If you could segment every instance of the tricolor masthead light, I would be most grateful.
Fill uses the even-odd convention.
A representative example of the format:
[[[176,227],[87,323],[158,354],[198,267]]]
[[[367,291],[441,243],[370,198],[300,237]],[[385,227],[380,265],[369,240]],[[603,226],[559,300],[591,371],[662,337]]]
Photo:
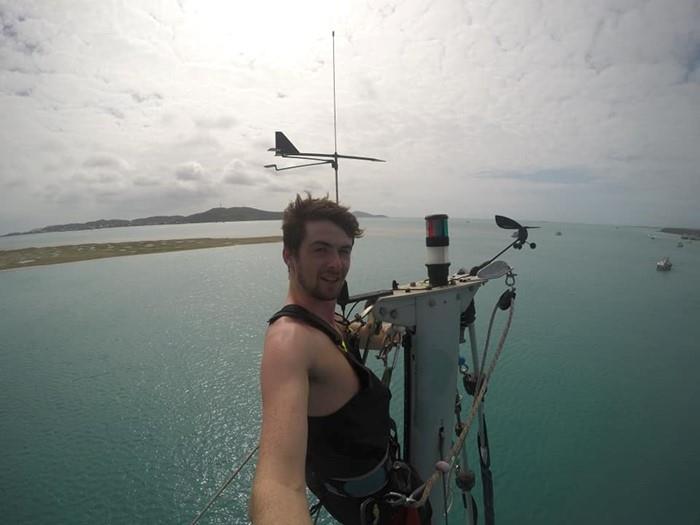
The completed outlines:
[[[447,214],[437,214],[425,216],[426,224],[426,245],[427,249],[426,266],[428,270],[428,277],[431,286],[443,286],[447,284],[450,266],[448,249],[449,245],[448,218]]]

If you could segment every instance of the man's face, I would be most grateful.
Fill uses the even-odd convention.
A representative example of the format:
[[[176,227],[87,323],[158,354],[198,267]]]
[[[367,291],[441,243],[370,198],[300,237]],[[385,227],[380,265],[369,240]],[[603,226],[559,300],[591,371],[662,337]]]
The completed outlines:
[[[325,301],[337,299],[349,270],[353,240],[340,227],[329,221],[319,221],[307,222],[305,226],[305,236],[296,256],[285,252],[285,257],[290,269],[290,278],[295,280],[299,288],[312,297],[318,300]]]

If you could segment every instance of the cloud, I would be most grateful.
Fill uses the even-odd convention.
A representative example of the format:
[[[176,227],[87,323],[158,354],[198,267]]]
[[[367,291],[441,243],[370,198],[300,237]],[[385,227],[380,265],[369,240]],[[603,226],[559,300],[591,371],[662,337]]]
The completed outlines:
[[[120,171],[128,171],[130,167],[127,161],[119,157],[106,153],[101,153],[99,154],[95,154],[88,157],[83,161],[82,166],[88,168],[111,168]]]
[[[124,112],[117,108],[111,107],[104,107],[103,110],[108,114],[118,119],[123,120],[126,116]]]
[[[692,200],[700,191],[700,119],[696,118],[700,101],[700,6],[697,0],[612,0],[604,2],[474,2],[376,1],[360,4],[321,2],[312,10],[275,1],[276,17],[270,18],[265,2],[246,5],[186,0],[136,7],[120,2],[0,2],[0,184],[19,178],[27,183],[12,188],[12,198],[0,199],[2,218],[20,229],[42,216],[60,224],[68,217],[195,212],[224,199],[261,208],[308,188],[315,194],[334,193],[332,170],[308,168],[277,173],[261,168],[273,161],[274,130],[284,130],[297,146],[312,151],[334,151],[331,40],[324,27],[335,27],[338,152],[387,159],[387,163],[340,162],[340,200],[360,208],[406,216],[428,209],[464,215],[464,194],[478,195],[467,213],[488,217],[505,203],[514,214],[587,222],[627,220],[641,224],[662,222],[700,226],[700,210]]]
[[[195,152],[214,151],[221,151],[221,144],[211,133],[204,131],[199,131],[194,134],[182,140],[178,138],[175,146],[178,150],[183,149]]]
[[[159,199],[161,208],[166,202],[170,210],[183,210],[192,209],[196,211],[201,211],[202,203],[219,196],[217,189],[210,185],[187,186],[179,185],[174,186],[168,186],[164,188],[160,188],[143,200],[146,206],[152,204],[155,199]]]
[[[194,119],[196,126],[201,129],[217,129],[226,130],[231,128],[235,126],[237,122],[233,117],[229,116],[220,116],[216,117],[202,117]]]
[[[283,193],[291,195],[300,194],[307,192],[317,196],[328,193],[328,189],[315,180],[302,177],[298,177],[280,178],[276,177],[264,183],[262,187],[264,191],[275,193]]]
[[[690,34],[685,38],[679,40],[677,55],[680,64],[683,69],[683,81],[691,83],[700,83],[700,29],[694,34]]]
[[[578,184],[584,184],[596,181],[597,178],[584,170],[579,168],[560,168],[558,169],[544,169],[528,171],[494,172],[479,173],[477,177],[485,179],[506,179],[539,184],[542,183],[567,185]]]
[[[297,191],[289,184],[283,183],[276,181],[271,181],[266,183],[263,187],[266,192],[279,193],[285,193],[292,194]]]
[[[223,181],[228,184],[232,184],[244,186],[254,186],[259,184],[260,180],[253,177],[245,173],[230,173],[224,177]]]
[[[204,169],[201,164],[195,161],[191,161],[186,163],[185,163],[176,168],[175,173],[176,179],[180,181],[201,181],[205,175]]]
[[[7,181],[0,181],[0,185],[4,190],[9,191],[14,189],[18,189],[27,186],[27,181],[19,178],[15,178]]]
[[[97,173],[92,173],[78,172],[71,177],[72,181],[82,184],[100,184],[98,185],[110,184],[122,180],[122,177],[118,173],[107,171],[102,171]]]
[[[41,29],[43,25],[41,20],[29,18],[21,7],[17,6],[0,6],[0,47],[8,47],[22,54],[31,56],[32,54],[42,52]]]
[[[80,205],[86,201],[86,192],[76,189],[75,185],[65,184],[49,183],[37,189],[34,193],[38,199],[49,204]]]
[[[307,192],[311,193],[315,195],[319,195],[328,191],[328,188],[316,180],[312,178],[307,177],[303,177],[295,182],[290,182],[292,189],[296,188],[295,192]]]
[[[151,186],[157,186],[161,184],[161,182],[159,179],[150,177],[142,176],[136,176],[131,182],[136,186],[146,187]]]
[[[140,104],[147,102],[160,103],[163,99],[163,95],[157,92],[147,93],[143,93],[135,91],[128,93],[134,101]]]
[[[242,186],[252,186],[261,185],[265,179],[259,175],[253,175],[251,172],[251,167],[243,161],[237,159],[228,163],[223,170],[223,182],[227,184],[232,184]]]

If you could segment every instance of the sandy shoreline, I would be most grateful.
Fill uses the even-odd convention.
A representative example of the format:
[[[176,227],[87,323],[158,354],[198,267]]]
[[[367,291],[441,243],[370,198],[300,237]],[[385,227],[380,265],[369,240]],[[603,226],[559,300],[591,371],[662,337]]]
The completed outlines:
[[[233,238],[200,238],[125,242],[105,243],[93,243],[74,245],[35,247],[12,250],[0,250],[0,270],[64,263],[112,257],[159,253],[250,244],[281,242],[281,236],[261,236],[259,237]]]

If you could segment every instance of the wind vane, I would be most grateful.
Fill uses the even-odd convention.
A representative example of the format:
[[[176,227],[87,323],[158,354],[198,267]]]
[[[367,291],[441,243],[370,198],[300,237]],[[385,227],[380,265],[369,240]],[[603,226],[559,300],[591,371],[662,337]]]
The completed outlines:
[[[363,160],[377,162],[386,162],[383,160],[369,157],[345,155],[338,154],[337,149],[337,127],[336,104],[335,69],[335,32],[332,30],[333,52],[333,101],[334,123],[334,153],[316,153],[300,152],[292,143],[282,131],[275,131],[275,147],[267,151],[275,151],[275,156],[296,159],[315,161],[314,162],[284,167],[280,168],[275,164],[270,164],[263,166],[266,168],[273,168],[277,171],[280,171],[324,164],[329,164],[334,169],[335,175],[335,188],[336,204],[338,201],[338,159],[342,158],[346,159]]]

